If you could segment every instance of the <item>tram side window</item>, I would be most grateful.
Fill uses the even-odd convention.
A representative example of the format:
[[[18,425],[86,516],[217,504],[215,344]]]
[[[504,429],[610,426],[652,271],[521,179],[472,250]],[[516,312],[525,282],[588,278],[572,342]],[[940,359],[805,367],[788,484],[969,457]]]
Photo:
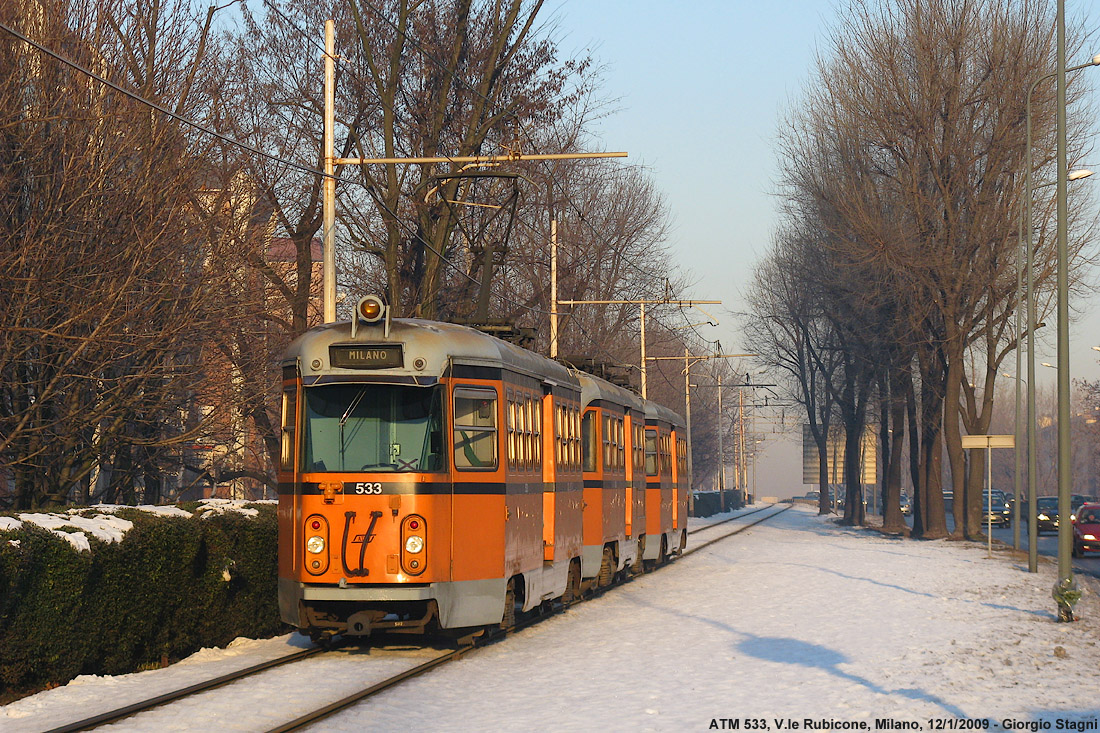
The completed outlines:
[[[517,440],[516,433],[516,403],[509,399],[506,417],[506,424],[508,436],[507,442],[508,464],[514,467],[516,463],[517,452],[516,447]]]
[[[281,470],[286,471],[294,470],[293,462],[294,456],[295,434],[296,436],[295,424],[297,413],[297,392],[296,385],[291,385],[286,388],[283,394],[282,409],[281,456]]]
[[[532,468],[538,469],[542,468],[542,404],[536,397],[535,400],[531,400],[531,458]]]
[[[496,445],[496,393],[491,390],[468,388],[457,388],[454,394],[454,459],[456,468],[460,470],[494,470],[497,464]]]
[[[579,470],[581,466],[581,462],[582,458],[581,453],[580,426],[580,410],[575,405],[571,411],[572,416],[571,425],[571,438],[574,470]]]
[[[583,470],[591,472],[596,471],[596,432],[595,411],[587,411],[582,415],[581,426],[581,439],[583,459]]]
[[[625,443],[624,420],[618,417],[615,421],[616,446],[617,466],[620,470],[625,471]]]
[[[645,468],[647,476],[658,476],[658,443],[656,430],[646,429],[645,434]]]
[[[604,452],[603,459],[604,469],[614,468],[613,432],[612,425],[612,417],[609,415],[604,415],[603,426],[603,450]]]

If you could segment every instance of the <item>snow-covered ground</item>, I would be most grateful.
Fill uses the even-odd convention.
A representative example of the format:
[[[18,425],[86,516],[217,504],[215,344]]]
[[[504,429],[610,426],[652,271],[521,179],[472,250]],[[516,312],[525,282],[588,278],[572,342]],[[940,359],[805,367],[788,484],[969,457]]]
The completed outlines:
[[[917,723],[924,730],[961,730],[958,719],[973,718],[966,729],[1097,730],[1100,713],[1100,603],[1091,586],[1078,607],[1081,623],[1056,624],[1053,599],[1054,565],[1042,562],[1039,574],[1026,573],[1026,561],[999,550],[988,560],[985,546],[945,541],[923,542],[887,538],[871,531],[841,528],[804,506],[796,508],[518,634],[322,722],[316,729],[338,731],[449,731],[730,730],[770,731],[834,729],[860,723],[875,731],[877,720]],[[263,730],[306,711],[326,690],[343,694],[372,667],[392,667],[395,657],[376,652],[343,655],[321,667],[294,667],[268,679],[243,681],[185,703],[109,726],[111,730]],[[0,707],[0,731],[40,730],[300,648],[301,636],[238,642],[226,650],[206,650],[170,668],[115,678],[82,677],[65,686]],[[422,662],[430,649],[407,654]],[[700,541],[722,531],[716,528],[696,537]],[[282,718],[281,707],[301,705]]]

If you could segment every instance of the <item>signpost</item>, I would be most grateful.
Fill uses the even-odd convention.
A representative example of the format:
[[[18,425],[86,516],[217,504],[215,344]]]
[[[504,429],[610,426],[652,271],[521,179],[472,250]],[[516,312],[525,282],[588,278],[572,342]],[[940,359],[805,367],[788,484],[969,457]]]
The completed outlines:
[[[987,557],[992,557],[992,497],[991,474],[991,449],[996,448],[1015,448],[1015,435],[969,435],[962,437],[962,445],[963,449],[986,448],[987,452],[987,479],[986,483],[987,497],[987,538],[988,542]],[[1016,497],[1017,502],[1020,497]]]

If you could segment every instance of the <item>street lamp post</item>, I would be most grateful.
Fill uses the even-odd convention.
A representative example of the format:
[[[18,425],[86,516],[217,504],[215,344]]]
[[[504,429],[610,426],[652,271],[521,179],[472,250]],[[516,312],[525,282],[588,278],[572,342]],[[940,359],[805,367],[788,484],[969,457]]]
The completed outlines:
[[[1058,0],[1057,7],[1057,236],[1057,290],[1058,412],[1058,493],[1059,505],[1058,580],[1052,591],[1058,606],[1059,619],[1066,622],[1075,620],[1073,608],[1080,596],[1072,572],[1071,558],[1072,532],[1071,523],[1066,521],[1071,512],[1071,495],[1070,394],[1068,280],[1067,132],[1065,42],[1065,0]]]
[[[1027,435],[1027,449],[1029,512],[1029,572],[1037,572],[1037,548],[1035,544],[1035,525],[1036,508],[1032,501],[1037,477],[1031,467],[1036,466],[1036,454],[1031,449],[1035,436],[1033,428],[1034,422],[1034,393],[1028,386]],[[1023,474],[1021,445],[1023,438],[1021,399],[1021,382],[1030,385],[1031,381],[1016,377],[1015,404],[1016,426],[1016,472],[1014,518],[1016,528],[1014,532],[1014,547],[1019,550],[1019,499]],[[1026,222],[1027,234],[1028,281],[1027,294],[1027,330],[1029,363],[1029,378],[1034,376],[1034,353],[1032,331],[1039,326],[1034,324],[1031,267],[1031,220]],[[1023,336],[1020,320],[1020,308],[1024,298],[1020,297],[1023,282],[1021,261],[1017,256],[1017,261],[1016,374],[1021,373],[1021,352],[1019,345]],[[1093,171],[1086,169],[1077,169],[1069,172],[1067,178],[1071,181],[1081,180],[1093,176]],[[1026,209],[1030,215],[1031,194],[1036,189],[1055,185],[1055,180],[1031,186],[1028,174],[1028,200]],[[1023,214],[1025,207],[1021,206],[1019,230],[1020,247],[1024,249],[1024,237],[1025,223]]]
[[[1058,215],[1058,272],[1057,276],[1058,354],[1059,368],[1058,385],[1059,408],[1058,449],[1058,476],[1059,508],[1069,514],[1070,483],[1068,327],[1068,278],[1066,218],[1065,97],[1065,75],[1069,72],[1100,64],[1100,53],[1088,63],[1065,68],[1064,0],[1058,0],[1057,58],[1056,71],[1043,75],[1032,82],[1026,96],[1025,204],[1027,208],[1026,244],[1028,349],[1028,467],[1029,485],[1034,487],[1036,483],[1035,411],[1034,330],[1035,319],[1032,226],[1032,163],[1031,96],[1036,86],[1043,81],[1056,76],[1058,80],[1057,104],[1058,150],[1057,203]],[[1060,522],[1059,541],[1059,580],[1055,587],[1055,595],[1070,599],[1076,593],[1069,556],[1070,538],[1068,525],[1063,530]],[[1059,602],[1060,619],[1072,620],[1072,607]],[[1029,511],[1035,517],[1035,491],[1029,494]],[[1034,573],[1038,569],[1029,562],[1029,569]]]

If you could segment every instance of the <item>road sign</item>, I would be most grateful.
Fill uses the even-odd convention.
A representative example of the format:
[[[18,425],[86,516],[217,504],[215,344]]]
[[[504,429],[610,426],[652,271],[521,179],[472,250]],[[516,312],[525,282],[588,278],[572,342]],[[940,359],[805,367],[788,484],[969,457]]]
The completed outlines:
[[[962,436],[962,447],[965,449],[978,448],[1015,448],[1015,442],[1014,435],[970,435]]]

